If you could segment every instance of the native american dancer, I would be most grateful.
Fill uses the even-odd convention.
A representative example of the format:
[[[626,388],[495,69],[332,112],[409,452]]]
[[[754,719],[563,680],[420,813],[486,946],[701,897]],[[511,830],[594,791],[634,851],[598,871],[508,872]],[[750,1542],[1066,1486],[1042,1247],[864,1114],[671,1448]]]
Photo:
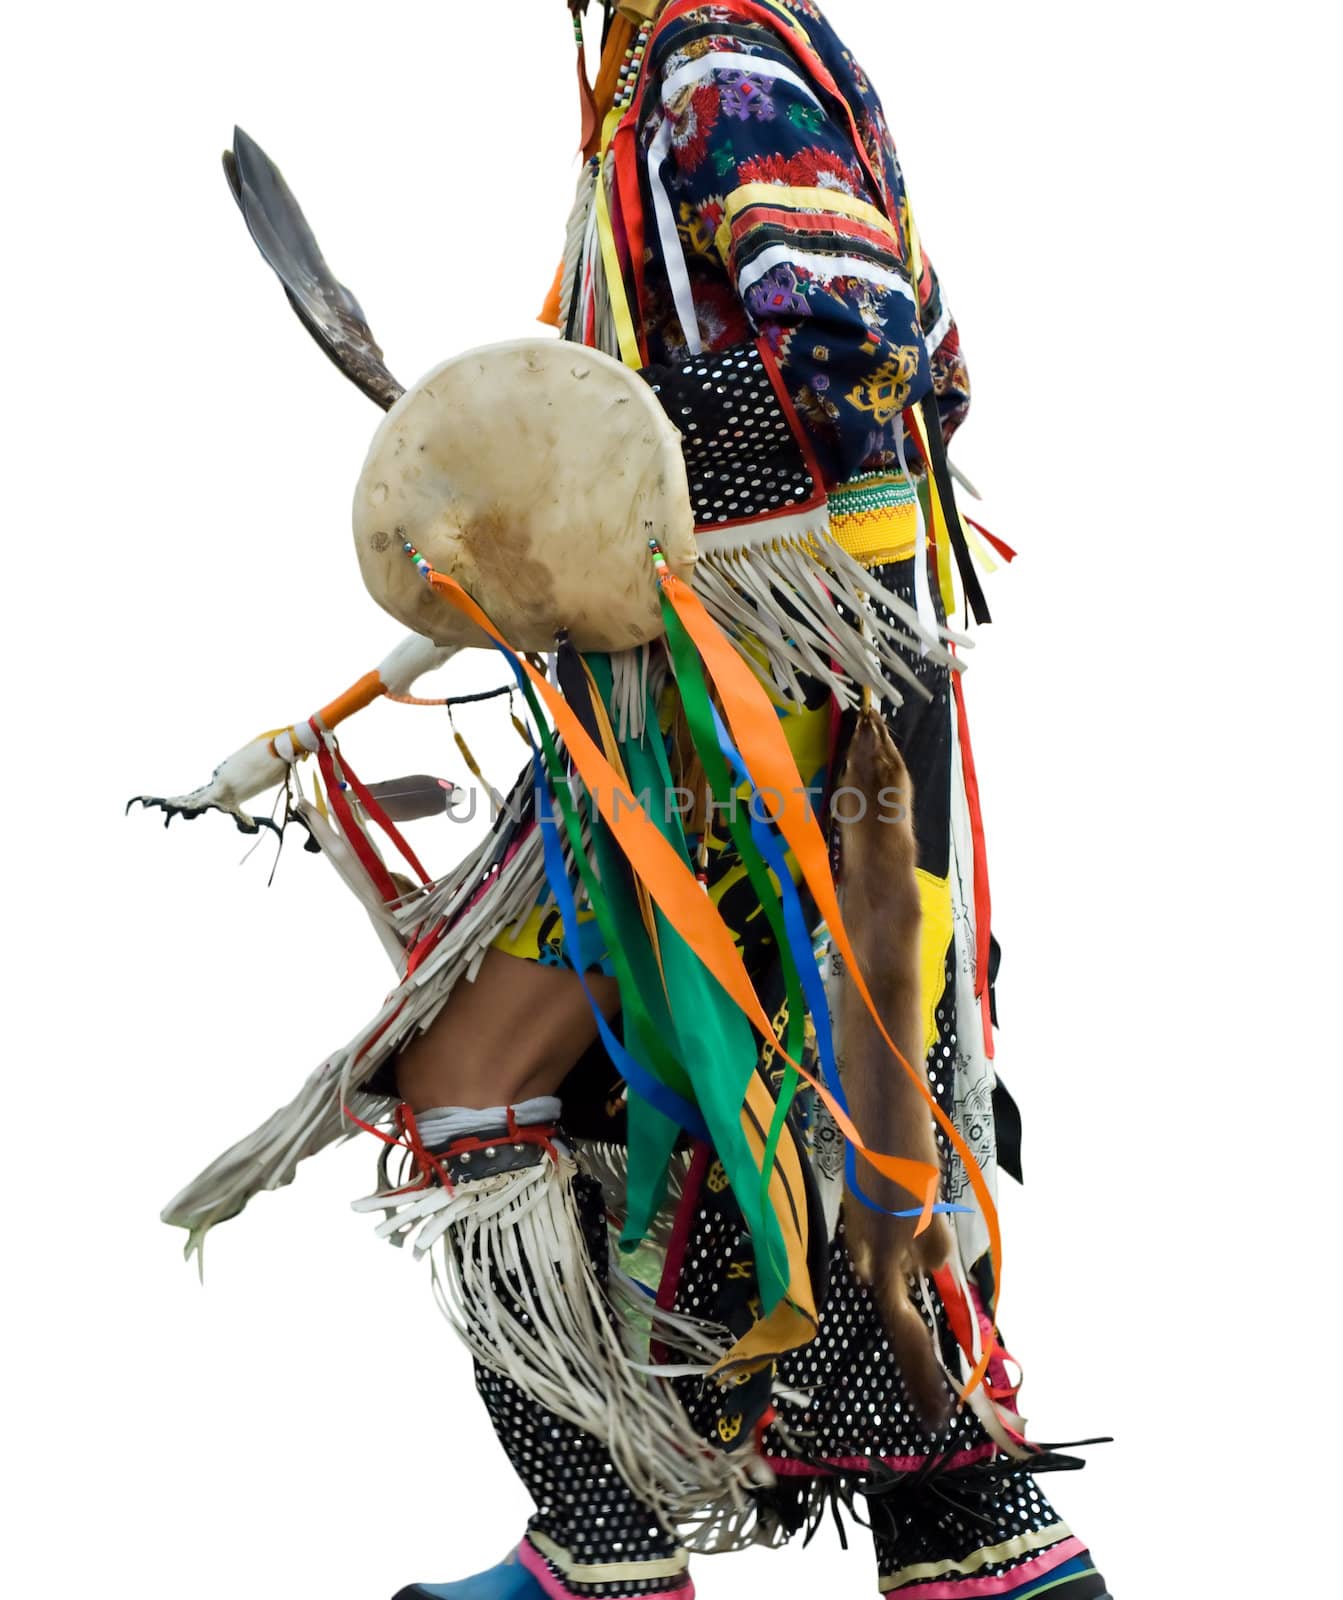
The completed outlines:
[[[360,1202],[386,1237],[430,1258],[440,1304],[474,1355],[479,1392],[537,1511],[508,1562],[458,1583],[411,1585],[399,1599],[692,1594],[689,1554],[784,1542],[836,1506],[866,1504],[883,1593],[1102,1597],[1104,1580],[1034,1480],[1077,1459],[1028,1440],[994,1313],[1000,1266],[996,1171],[1018,1172],[1017,1115],[992,1066],[994,949],[977,790],[960,678],[967,640],[947,627],[959,594],[979,622],[991,539],[958,511],[945,447],[970,399],[958,333],[916,229],[881,106],[867,78],[810,0],[608,4],[596,86],[582,67],[582,0],[575,1],[586,161],[547,318],[561,335],[468,352],[404,390],[390,374],[356,299],[333,277],[279,172],[241,131],[224,161],[235,199],[299,316],[333,361],[386,411],[355,492],[355,540],[366,586],[412,633],[380,666],[313,716],[244,746],[195,794],[154,803],[188,817],[218,808],[253,830],[246,802],[273,786],[363,903],[398,973],[395,989],[362,1031],[323,1062],[291,1103],[212,1164],[165,1209],[196,1252],[207,1232],[327,1145],[365,1129],[382,1144],[377,1191]],[[468,646],[497,649],[528,709],[533,757],[481,845],[443,877],[430,878],[396,824],[444,804],[433,781],[364,786],[337,744],[336,726],[383,693],[406,699],[417,679]],[[312,801],[287,778],[308,757],[321,775]],[[375,827],[419,881],[392,872]]]

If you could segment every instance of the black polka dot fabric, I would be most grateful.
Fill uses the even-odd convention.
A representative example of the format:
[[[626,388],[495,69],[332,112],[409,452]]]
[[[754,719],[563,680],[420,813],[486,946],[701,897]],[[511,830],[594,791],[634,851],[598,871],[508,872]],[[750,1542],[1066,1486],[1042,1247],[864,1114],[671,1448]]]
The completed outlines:
[[[546,1560],[554,1579],[575,1595],[598,1598],[664,1593],[686,1584],[686,1576],[642,1579],[627,1577],[615,1582],[589,1583],[572,1576],[574,1566],[662,1563],[679,1554],[678,1541],[659,1525],[654,1513],[637,1500],[619,1476],[603,1444],[576,1427],[538,1408],[514,1383],[476,1363],[476,1385],[512,1465],[537,1506],[527,1531],[542,1535],[533,1545]],[[557,1560],[550,1545],[564,1553]]]
[[[1002,1549],[1003,1557],[976,1565],[974,1581],[1001,1579],[1016,1570],[1024,1576],[1033,1572],[1050,1543],[1037,1543],[1042,1538],[1061,1545],[1067,1533],[1031,1475],[1019,1469],[1006,1471],[991,1467],[928,1475],[909,1474],[887,1479],[866,1494],[880,1582],[887,1591],[918,1582],[919,1569],[939,1566],[952,1550],[967,1554]],[[1075,1591],[1067,1591],[1065,1600],[1075,1600]]]
[[[646,369],[643,374],[681,435],[695,521],[700,531],[743,520],[755,520],[822,504],[824,490],[811,473],[789,417],[756,345],[748,344],[679,364]]]

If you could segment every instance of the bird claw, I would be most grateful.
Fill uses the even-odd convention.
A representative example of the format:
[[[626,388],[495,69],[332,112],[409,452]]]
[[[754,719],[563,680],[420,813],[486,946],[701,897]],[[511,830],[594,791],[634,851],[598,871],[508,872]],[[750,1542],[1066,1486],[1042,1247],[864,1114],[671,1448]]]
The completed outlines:
[[[272,818],[255,816],[212,801],[196,802],[191,796],[166,798],[144,795],[132,796],[124,811],[128,815],[132,807],[138,803],[145,809],[158,808],[164,812],[164,825],[166,829],[175,817],[192,820],[212,810],[231,817],[239,831],[250,836],[258,834],[263,827],[282,835],[282,829]]]
[[[213,810],[231,818],[240,833],[255,837],[264,829],[270,829],[282,842],[286,826],[291,822],[297,822],[303,830],[303,848],[307,853],[321,854],[321,847],[306,819],[300,811],[289,809],[280,821],[272,817],[253,815],[218,801],[197,800],[194,796],[166,798],[138,794],[128,801],[125,808],[126,815],[137,803],[146,809],[159,807],[164,813],[164,827],[168,827],[175,816],[190,821]]]

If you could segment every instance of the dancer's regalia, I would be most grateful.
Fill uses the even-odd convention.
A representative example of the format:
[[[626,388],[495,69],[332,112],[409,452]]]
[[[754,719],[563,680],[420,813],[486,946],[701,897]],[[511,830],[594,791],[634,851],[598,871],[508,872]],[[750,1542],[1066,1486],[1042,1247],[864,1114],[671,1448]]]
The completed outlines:
[[[676,1],[609,8],[603,68],[585,98],[587,157],[550,314],[562,335],[459,356],[402,393],[349,292],[334,280],[279,173],[241,133],[225,164],[250,229],[310,331],[387,415],[355,494],[355,540],[366,584],[415,636],[322,713],[244,748],[172,811],[233,811],[311,755],[321,775],[315,798],[287,802],[362,901],[397,968],[397,985],[363,1031],[319,1066],[294,1101],[204,1171],[164,1212],[189,1232],[188,1251],[257,1192],[289,1183],[303,1157],[364,1129],[383,1141],[378,1190],[363,1202],[389,1238],[430,1256],[441,1304],[474,1353],[480,1393],[537,1510],[511,1564],[459,1592],[618,1596],[690,1591],[687,1552],[785,1541],[840,1503],[868,1512],[882,1590],[929,1596],[1102,1596],[1103,1580],[1035,1482],[1076,1459],[1028,1441],[994,1314],[1000,1263],[994,1195],[998,1169],[1018,1172],[1017,1113],[992,1067],[994,946],[975,774],[960,678],[966,641],[946,626],[958,603],[988,620],[978,573],[996,542],[958,511],[945,446],[969,403],[958,333],[915,227],[882,109],[866,77],[809,0]],[[360,783],[332,731],[342,718],[470,645],[497,649],[529,711],[533,757],[478,850],[431,880],[395,825],[406,789]],[[395,1097],[394,1061],[492,948],[618,980],[622,1009],[553,1100],[414,1116]],[[421,881],[394,874],[375,827]]]

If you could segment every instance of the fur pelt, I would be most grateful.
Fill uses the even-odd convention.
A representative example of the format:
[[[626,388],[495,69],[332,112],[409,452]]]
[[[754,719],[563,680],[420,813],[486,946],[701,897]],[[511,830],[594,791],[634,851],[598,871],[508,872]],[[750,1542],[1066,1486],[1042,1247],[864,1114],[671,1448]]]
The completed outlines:
[[[865,797],[860,815],[854,799],[840,806],[836,824],[840,840],[841,907],[856,957],[884,1026],[907,1060],[923,1075],[924,1027],[920,977],[921,904],[916,869],[912,781],[882,716],[868,708],[859,715],[839,784]],[[930,1227],[915,1237],[916,1220],[885,1215],[866,1206],[846,1189],[844,1208],[846,1237],[856,1273],[872,1290],[913,1405],[929,1428],[938,1428],[948,1416],[951,1397],[929,1329],[910,1296],[910,1276],[945,1264],[952,1241],[944,1216],[934,1216]],[[930,1113],[914,1082],[886,1045],[848,973],[841,978],[837,1011],[842,1074],[851,1115],[866,1144],[882,1153],[935,1165],[940,1161]],[[917,1200],[859,1158],[859,1180],[867,1196],[889,1210],[908,1209]]]

